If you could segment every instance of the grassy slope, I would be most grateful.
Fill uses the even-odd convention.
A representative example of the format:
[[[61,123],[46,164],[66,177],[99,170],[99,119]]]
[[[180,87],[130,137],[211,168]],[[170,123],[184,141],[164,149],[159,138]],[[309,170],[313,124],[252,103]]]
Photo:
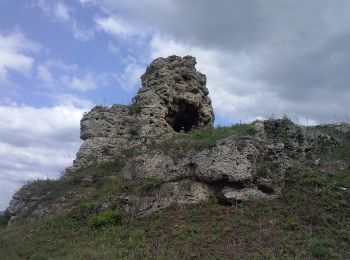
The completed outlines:
[[[0,230],[0,259],[28,258],[35,259],[61,258],[72,259],[111,259],[115,258],[134,259],[197,259],[268,258],[350,258],[350,170],[331,175],[296,169],[287,176],[287,183],[282,197],[276,201],[250,202],[230,207],[218,205],[214,200],[197,205],[174,207],[145,219],[129,218],[121,218],[116,205],[114,210],[103,215],[96,210],[109,194],[132,189],[142,193],[157,185],[154,181],[140,183],[124,182],[119,174],[123,164],[118,161],[101,165],[89,167],[67,179],[48,183],[55,189],[56,195],[79,188],[83,194],[88,190],[88,196],[83,196],[77,204],[77,208],[70,212],[65,212],[36,223],[23,222]],[[208,145],[220,135],[232,130],[220,129],[221,133],[211,132],[193,134],[192,141],[185,143],[197,149]],[[94,188],[81,184],[77,176],[92,176],[94,180]],[[350,147],[345,147],[331,155],[338,159],[347,156],[346,150]],[[242,131],[236,131],[235,133],[246,133],[246,129]],[[348,138],[335,133],[340,138]]]

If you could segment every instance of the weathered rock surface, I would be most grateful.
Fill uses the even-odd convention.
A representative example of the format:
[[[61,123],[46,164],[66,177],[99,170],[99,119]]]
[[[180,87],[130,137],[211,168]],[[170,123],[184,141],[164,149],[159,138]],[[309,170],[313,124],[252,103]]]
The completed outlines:
[[[62,210],[71,208],[74,203],[76,202],[77,196],[76,192],[72,191],[67,192],[53,203],[49,203],[48,199],[51,193],[50,187],[42,187],[41,185],[33,184],[29,183],[24,186],[18,191],[14,195],[6,211],[12,216],[10,222],[14,221],[18,218],[30,218],[41,219],[55,212],[58,212]]]
[[[201,182],[193,181],[181,180],[183,181],[168,182],[164,183],[158,188],[151,191],[147,194],[141,196],[137,195],[122,195],[114,198],[121,202],[125,213],[131,215],[137,214],[143,216],[148,215],[163,209],[171,205],[178,204],[190,204],[197,203],[201,201],[208,200],[213,193],[210,187],[206,184]]]
[[[84,116],[81,122],[81,138],[84,142],[79,151],[70,172],[95,162],[100,162],[113,159],[122,155],[123,150],[159,141],[177,132],[201,129],[213,126],[214,116],[206,84],[206,76],[195,70],[196,58],[189,56],[182,57],[174,56],[166,58],[159,58],[153,61],[142,76],[142,86],[133,100],[133,104],[129,106],[117,105],[110,107],[97,106]]]
[[[191,151],[168,151],[156,150],[145,153],[130,159],[124,168],[123,173],[125,179],[136,180],[153,178],[162,181],[162,185],[146,197],[124,197],[128,201],[125,211],[134,211],[144,215],[153,213],[155,209],[152,205],[157,205],[156,208],[165,208],[170,203],[192,203],[191,198],[195,201],[209,197],[216,197],[222,204],[234,204],[241,201],[259,199],[273,199],[280,195],[284,182],[284,176],[298,160],[306,160],[305,156],[312,154],[322,145],[332,149],[336,148],[339,143],[327,135],[317,132],[309,131],[305,128],[298,126],[287,120],[271,120],[263,122],[257,122],[252,125],[258,130],[255,136],[232,136],[218,141],[215,146],[199,152]],[[179,189],[175,192],[163,192],[169,190],[169,185],[176,185],[180,182],[185,182],[192,188],[185,191]],[[204,189],[206,196],[200,196],[197,194],[203,194]],[[184,196],[191,199],[183,200]]]

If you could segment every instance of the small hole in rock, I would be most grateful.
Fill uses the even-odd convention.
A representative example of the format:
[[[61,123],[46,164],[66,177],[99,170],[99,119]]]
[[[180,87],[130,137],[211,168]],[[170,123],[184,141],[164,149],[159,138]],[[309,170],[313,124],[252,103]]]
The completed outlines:
[[[237,199],[237,200],[228,199],[221,195],[217,197],[218,203],[219,205],[226,206],[233,206],[238,205],[243,202],[242,201]]]
[[[258,188],[258,190],[262,191],[264,193],[268,194],[272,194],[274,193],[274,189],[268,186],[264,185],[259,185]]]

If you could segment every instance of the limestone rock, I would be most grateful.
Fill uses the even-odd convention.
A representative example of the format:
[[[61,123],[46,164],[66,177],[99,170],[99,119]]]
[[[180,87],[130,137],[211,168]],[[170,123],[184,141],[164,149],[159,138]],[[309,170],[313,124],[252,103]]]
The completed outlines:
[[[127,195],[129,196],[122,195],[117,198],[121,203],[126,214],[134,215],[135,214],[143,216],[152,214],[153,213],[175,204],[190,204],[197,203],[201,201],[208,200],[213,193],[212,189],[208,185],[204,183],[188,180],[181,180],[183,181],[172,182],[168,182],[163,184],[159,187],[152,191],[147,194],[141,196],[135,195]]]
[[[132,180],[149,179],[147,178],[158,179],[164,183],[161,187],[146,196],[135,196],[129,197],[128,202],[127,212],[137,212],[137,214],[146,215],[164,207],[170,203],[191,203],[196,201],[197,194],[201,194],[205,186],[206,195],[216,197],[222,204],[234,204],[240,201],[262,199],[274,199],[280,195],[284,184],[284,175],[301,159],[305,158],[306,151],[316,151],[318,146],[326,145],[332,149],[336,147],[336,141],[330,137],[319,132],[311,131],[286,120],[270,120],[262,122],[255,122],[253,126],[258,123],[259,131],[255,136],[231,136],[219,141],[213,146],[202,151],[191,151],[181,150],[179,155],[179,151],[173,150],[154,150],[134,157],[129,160],[123,170],[124,179]],[[176,192],[171,192],[179,183],[177,182],[190,182],[198,185],[193,187],[190,193],[181,189],[176,189]],[[183,200],[183,197],[192,197],[192,199]],[[168,193],[164,192],[163,187],[168,189]]]
[[[36,207],[39,201],[41,201],[44,197],[48,195],[49,191],[50,190],[40,188],[36,186],[30,185],[32,184],[28,184],[24,186],[21,189],[15,193],[7,209],[10,215],[15,216],[19,216],[24,217],[29,213],[31,209]]]
[[[350,124],[346,123],[339,123],[335,124],[331,124],[321,125],[325,127],[333,128],[338,131],[345,134],[350,133]]]
[[[229,203],[234,204],[236,202],[253,200],[266,199],[271,199],[276,198],[276,194],[270,195],[260,190],[252,188],[245,188],[240,190],[234,189],[230,187],[225,187],[222,191],[222,196],[223,198],[226,203],[231,202]]]
[[[224,179],[228,181],[245,181],[251,179],[258,163],[267,148],[263,146],[263,142],[249,137],[241,137],[233,136],[218,142],[213,148],[202,151],[198,153],[184,152],[182,158],[177,158],[158,151],[153,151],[133,158],[129,160],[123,171],[124,177],[127,179],[158,178],[164,181],[172,181],[183,178],[192,178],[206,182],[214,182]]]
[[[84,116],[81,121],[81,137],[84,141],[71,168],[67,171],[72,171],[95,162],[100,162],[113,159],[122,156],[123,150],[159,141],[177,132],[213,127],[214,115],[208,90],[206,86],[206,76],[195,69],[196,59],[190,56],[181,57],[177,56],[171,56],[167,58],[158,58],[153,61],[142,76],[142,85],[130,106],[120,105],[115,105],[111,107],[97,106]]]

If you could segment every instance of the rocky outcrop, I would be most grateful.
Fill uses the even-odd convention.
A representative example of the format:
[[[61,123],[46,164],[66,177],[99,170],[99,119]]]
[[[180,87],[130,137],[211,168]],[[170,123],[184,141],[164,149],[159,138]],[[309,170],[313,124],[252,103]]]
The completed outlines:
[[[206,76],[195,69],[196,59],[190,56],[181,57],[171,56],[167,58],[156,58],[149,66],[141,78],[142,85],[130,106],[115,105],[111,107],[97,106],[84,116],[81,121],[81,138],[84,142],[79,151],[77,157],[69,171],[73,171],[79,168],[93,163],[109,160],[121,156],[123,150],[135,147],[141,148],[152,142],[158,142],[177,132],[184,132],[213,126],[214,116],[208,90],[206,86]]]
[[[66,192],[61,196],[57,199],[53,200],[50,199],[54,197],[52,187],[47,181],[39,181],[41,180],[35,182],[26,184],[18,191],[14,195],[7,209],[8,214],[11,216],[10,222],[12,222],[19,218],[30,218],[41,219],[53,213],[72,208],[72,207],[77,201],[79,197],[78,193],[74,191],[70,191]]]
[[[220,203],[231,205],[242,201],[260,199],[274,199],[280,195],[284,185],[284,178],[287,172],[310,155],[314,155],[320,146],[335,149],[339,144],[337,140],[319,132],[310,131],[303,127],[294,124],[288,120],[269,120],[262,122],[255,122],[250,126],[256,129],[255,136],[231,136],[219,141],[212,147],[199,151],[183,150],[179,153],[176,149],[163,151],[158,149],[137,156],[129,160],[123,171],[124,178],[129,180],[156,179],[162,182],[160,186],[147,196],[121,195],[116,198],[124,202],[124,211],[145,215],[152,213],[157,209],[165,208],[171,203],[191,203],[211,197],[217,198]],[[187,189],[178,187],[187,186]]]

